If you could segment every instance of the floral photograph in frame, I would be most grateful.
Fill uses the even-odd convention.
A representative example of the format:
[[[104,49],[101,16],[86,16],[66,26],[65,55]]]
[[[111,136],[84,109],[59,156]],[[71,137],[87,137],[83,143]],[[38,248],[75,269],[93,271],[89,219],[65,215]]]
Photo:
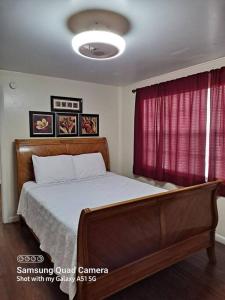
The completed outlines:
[[[79,135],[82,136],[99,136],[99,115],[97,114],[80,114],[79,117]]]
[[[54,113],[50,112],[30,111],[29,114],[30,132],[30,136],[33,137],[54,137],[55,135],[55,117]]]
[[[56,136],[59,137],[71,137],[78,136],[78,115],[73,113],[56,113]]]

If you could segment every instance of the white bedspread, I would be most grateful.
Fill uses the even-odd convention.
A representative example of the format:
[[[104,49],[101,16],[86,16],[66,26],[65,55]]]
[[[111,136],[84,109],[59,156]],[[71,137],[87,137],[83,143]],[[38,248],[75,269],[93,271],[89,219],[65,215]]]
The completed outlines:
[[[80,214],[82,209],[87,208],[92,208],[147,195],[160,193],[166,190],[147,184],[108,172],[108,174],[89,179],[77,180],[64,183],[52,184],[37,184],[33,182],[28,182],[24,184],[19,201],[18,213],[24,217],[27,223],[40,240],[40,248],[51,256],[54,267],[71,268],[76,265],[77,245],[77,233]],[[69,295],[70,300],[74,298],[76,291],[76,284],[71,282],[66,282],[62,281],[60,285],[61,290]]]

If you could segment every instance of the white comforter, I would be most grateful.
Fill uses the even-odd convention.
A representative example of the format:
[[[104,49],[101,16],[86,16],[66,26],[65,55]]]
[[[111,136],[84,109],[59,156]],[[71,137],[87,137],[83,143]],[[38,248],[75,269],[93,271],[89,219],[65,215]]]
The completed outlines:
[[[77,233],[80,214],[82,209],[87,208],[92,208],[147,195],[160,193],[166,190],[159,188],[109,172],[105,175],[89,179],[79,180],[55,184],[37,184],[33,182],[28,182],[24,184],[19,201],[18,213],[24,217],[27,223],[40,240],[40,248],[50,255],[54,264],[54,268],[58,267],[69,268],[76,266],[77,244]],[[62,281],[60,285],[61,290],[69,295],[70,300],[74,298],[76,291],[76,284],[68,281]]]

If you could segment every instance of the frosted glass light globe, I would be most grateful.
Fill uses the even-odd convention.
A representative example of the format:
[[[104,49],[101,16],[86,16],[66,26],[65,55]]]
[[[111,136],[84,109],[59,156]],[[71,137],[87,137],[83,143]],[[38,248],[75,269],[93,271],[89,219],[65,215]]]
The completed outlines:
[[[72,46],[75,52],[80,55],[86,57],[86,58],[103,60],[104,59],[111,59],[120,56],[124,51],[126,46],[125,41],[120,35],[107,31],[93,30],[88,31],[82,32],[74,36],[72,40]],[[83,47],[86,45],[90,45],[94,44],[103,44],[110,45],[116,48],[117,49],[116,54],[111,57],[103,58],[89,57],[81,53],[81,47]]]

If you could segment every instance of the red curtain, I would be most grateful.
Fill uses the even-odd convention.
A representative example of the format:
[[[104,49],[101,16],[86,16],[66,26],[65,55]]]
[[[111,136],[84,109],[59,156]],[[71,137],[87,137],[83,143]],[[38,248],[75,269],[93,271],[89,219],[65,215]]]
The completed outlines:
[[[211,93],[210,102],[210,135],[209,158],[209,181],[220,178],[221,179],[225,179],[225,67],[221,68],[210,72],[211,77],[210,84]],[[221,185],[221,195],[225,196],[225,185]]]
[[[206,133],[207,96],[208,80],[208,72],[195,75],[143,88],[137,90],[136,94],[135,115],[134,144],[134,165],[133,170],[134,174],[152,178],[158,180],[172,182],[179,185],[186,186],[205,182],[205,155]]]

